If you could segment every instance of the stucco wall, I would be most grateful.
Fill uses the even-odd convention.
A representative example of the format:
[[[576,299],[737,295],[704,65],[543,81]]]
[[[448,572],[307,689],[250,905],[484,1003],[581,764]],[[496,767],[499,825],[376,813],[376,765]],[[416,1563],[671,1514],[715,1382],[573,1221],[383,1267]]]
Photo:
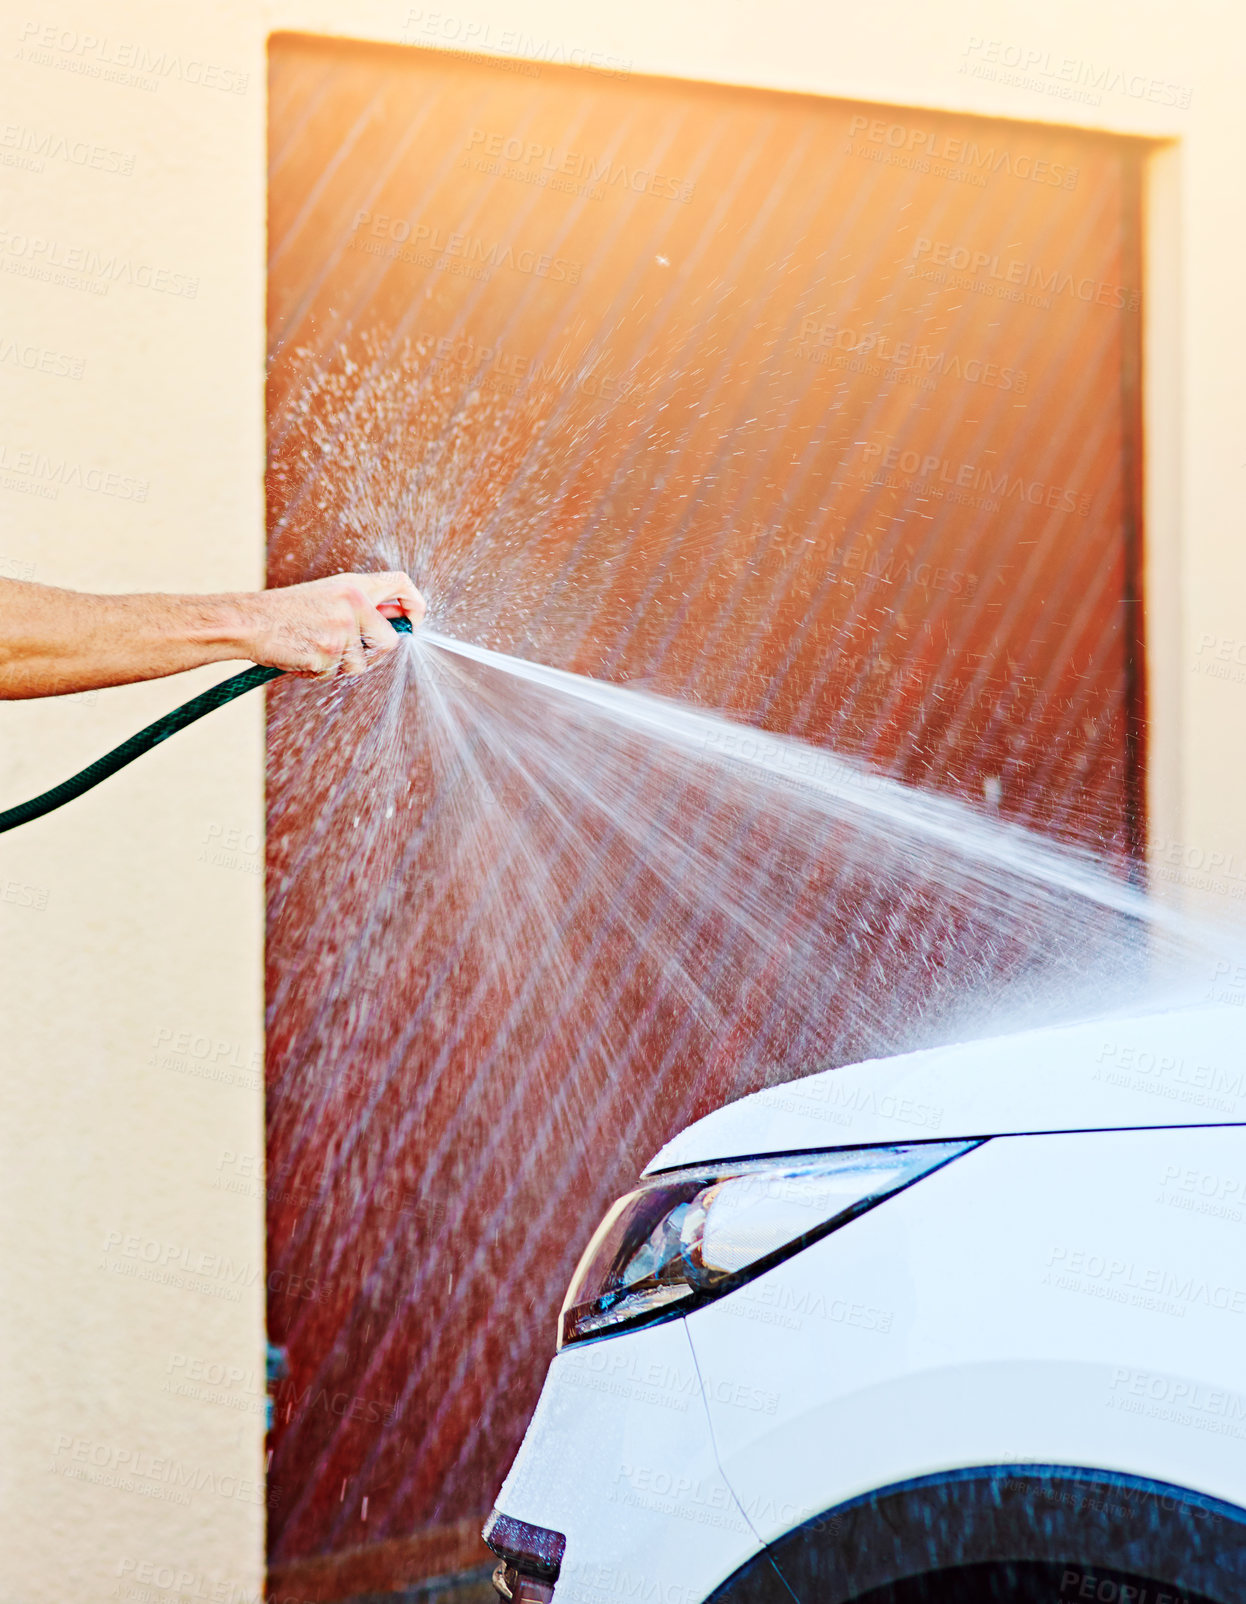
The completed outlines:
[[[197,7],[69,0],[52,10],[16,9],[0,27],[0,286],[0,573],[87,588],[213,589],[258,583],[263,553],[264,48],[278,27],[532,56],[1142,133],[1175,142],[1153,161],[1148,376],[1153,855],[1161,886],[1194,886],[1200,855],[1223,854],[1211,903],[1228,908],[1246,881],[1241,722],[1246,705],[1246,542],[1239,537],[1244,300],[1237,292],[1246,209],[1241,173],[1246,105],[1233,76],[1246,42],[1246,15],[1219,4],[956,3],[822,6],[785,0],[571,3],[465,0],[457,13],[372,0],[209,1]],[[74,807],[0,841],[0,984],[4,1047],[3,1257],[0,1598],[11,1604],[198,1596],[212,1582],[248,1598],[262,1585],[263,1205],[253,1159],[261,1150],[262,710],[256,698],[216,715]],[[53,782],[214,676],[206,674],[81,698],[1,707],[0,798],[17,800]],[[1005,78],[1023,53],[1036,52],[1021,83]]]

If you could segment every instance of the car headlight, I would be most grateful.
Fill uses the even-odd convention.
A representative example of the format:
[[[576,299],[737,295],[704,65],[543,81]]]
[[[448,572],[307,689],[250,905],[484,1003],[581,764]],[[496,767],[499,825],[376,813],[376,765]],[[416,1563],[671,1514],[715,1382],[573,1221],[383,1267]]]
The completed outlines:
[[[980,1143],[970,1140],[855,1149],[743,1161],[675,1170],[657,1175],[617,1201],[604,1217],[577,1266],[562,1307],[558,1346],[607,1335],[679,1315],[727,1293]]]

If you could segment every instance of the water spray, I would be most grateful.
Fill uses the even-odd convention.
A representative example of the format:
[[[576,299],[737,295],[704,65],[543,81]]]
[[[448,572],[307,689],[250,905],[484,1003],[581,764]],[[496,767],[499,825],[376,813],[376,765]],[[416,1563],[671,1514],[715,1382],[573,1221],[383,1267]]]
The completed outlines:
[[[215,685],[152,723],[72,777],[28,801],[0,812],[0,834],[46,815],[82,795],[174,734],[211,712],[244,694],[285,674],[287,670],[256,665]],[[411,620],[403,614],[389,620],[398,633],[412,634]]]

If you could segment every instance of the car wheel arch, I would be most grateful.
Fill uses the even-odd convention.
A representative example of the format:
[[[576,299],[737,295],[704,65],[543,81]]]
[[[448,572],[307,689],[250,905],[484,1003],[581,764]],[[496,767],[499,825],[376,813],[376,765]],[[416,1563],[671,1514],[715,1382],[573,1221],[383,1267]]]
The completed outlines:
[[[710,1604],[854,1604],[879,1590],[959,1568],[1008,1564],[1076,1566],[1084,1577],[1142,1577],[1209,1604],[1238,1604],[1246,1594],[1246,1510],[1187,1488],[1125,1473],[1070,1466],[1024,1464],[967,1467],[907,1480],[855,1497],[789,1530],[726,1579],[710,1597]]]

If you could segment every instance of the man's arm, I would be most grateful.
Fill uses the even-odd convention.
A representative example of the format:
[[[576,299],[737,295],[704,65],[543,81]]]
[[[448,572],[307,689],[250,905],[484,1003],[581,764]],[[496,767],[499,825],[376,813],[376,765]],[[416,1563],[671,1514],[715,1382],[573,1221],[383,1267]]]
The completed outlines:
[[[21,581],[0,580],[0,698],[13,699],[56,695],[155,678],[214,662],[241,659],[321,678],[361,673],[380,655],[393,650],[400,638],[387,619],[404,613],[417,625],[425,613],[423,598],[404,573],[345,574],[261,592],[214,595],[94,595]]]

